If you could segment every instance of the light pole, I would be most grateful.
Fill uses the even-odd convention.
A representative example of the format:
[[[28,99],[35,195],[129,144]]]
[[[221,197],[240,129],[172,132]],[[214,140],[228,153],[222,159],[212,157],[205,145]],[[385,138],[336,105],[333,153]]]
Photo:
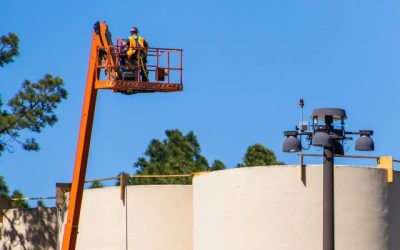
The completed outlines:
[[[374,144],[371,136],[374,132],[370,130],[361,130],[357,132],[349,132],[344,130],[344,121],[347,117],[344,109],[332,108],[319,108],[313,110],[311,117],[313,124],[309,127],[302,122],[300,127],[296,127],[296,131],[284,131],[286,138],[283,145],[283,152],[299,152],[304,149],[298,136],[305,136],[309,146],[323,147],[323,250],[334,250],[335,246],[334,213],[334,155],[344,155],[343,144],[344,140],[352,140],[346,135],[360,135],[356,143],[355,149],[361,151],[370,151],[374,150]],[[318,123],[323,120],[323,124]],[[339,125],[334,123],[339,121]]]

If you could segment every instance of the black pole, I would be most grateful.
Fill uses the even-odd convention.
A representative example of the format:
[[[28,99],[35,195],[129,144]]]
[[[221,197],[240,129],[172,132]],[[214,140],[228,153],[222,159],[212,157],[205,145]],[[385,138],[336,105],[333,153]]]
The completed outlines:
[[[335,240],[334,233],[334,163],[333,146],[329,147],[324,147],[323,160],[323,250],[334,250],[334,238]]]

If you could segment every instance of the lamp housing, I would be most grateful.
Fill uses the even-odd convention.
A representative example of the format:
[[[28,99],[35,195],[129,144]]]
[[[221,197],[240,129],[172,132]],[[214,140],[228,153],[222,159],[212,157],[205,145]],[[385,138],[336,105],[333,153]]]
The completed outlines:
[[[361,130],[359,131],[360,137],[356,140],[355,150],[360,151],[374,151],[374,143],[371,137],[372,134],[373,136],[373,131],[369,130]]]
[[[332,145],[332,140],[330,136],[327,132],[317,131],[312,137],[312,144],[313,146],[324,147],[331,147]]]
[[[293,153],[296,152],[300,152],[302,148],[301,147],[301,143],[297,137],[298,134],[297,131],[285,131],[283,135],[287,137],[286,138],[283,144],[283,152]]]

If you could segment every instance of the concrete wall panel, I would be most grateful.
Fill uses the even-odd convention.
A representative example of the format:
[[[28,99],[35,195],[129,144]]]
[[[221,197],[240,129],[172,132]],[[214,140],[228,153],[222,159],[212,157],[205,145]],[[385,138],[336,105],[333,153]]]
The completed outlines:
[[[384,249],[388,249],[388,225],[389,221],[388,214],[388,189],[389,185],[386,181],[386,173],[384,170],[372,168],[364,168],[344,166],[339,166],[335,168],[335,247],[339,250],[345,250],[349,249],[356,250],[364,250],[368,249],[373,250]]]
[[[320,245],[317,239],[322,237],[322,225],[319,220],[322,215],[320,207],[322,203],[321,176],[316,167],[307,169],[307,188],[299,178],[299,171],[292,167],[253,167],[214,172],[196,177],[194,181],[194,250],[200,250],[227,249],[231,250],[238,249],[250,249],[254,250],[269,249],[319,249]]]
[[[272,250],[290,250],[294,249],[317,250],[322,249],[322,170],[321,166],[307,166],[305,184],[299,178],[299,166],[271,166],[263,167],[244,168],[213,172],[195,177],[193,186],[194,232],[194,250],[219,250],[223,249],[236,250],[250,249],[255,250],[267,249]],[[399,217],[395,215],[400,213],[399,190],[399,183],[387,184],[385,170],[372,168],[350,167],[335,166],[335,228],[336,236],[335,241],[337,250],[368,250],[399,249]]]
[[[120,187],[114,187],[85,190],[84,192],[79,230],[76,249],[87,250],[131,249],[156,250],[191,250],[193,245],[192,238],[192,186],[186,185],[165,185],[161,186],[127,186],[127,199],[125,205],[120,199]]]
[[[57,216],[57,208],[30,208],[28,209],[10,209],[2,211],[3,222],[1,223],[0,240],[0,250],[19,250],[38,249],[55,250],[57,247],[58,229]]]
[[[388,226],[389,235],[388,233],[389,241],[389,249],[394,250],[400,248],[400,191],[400,173],[396,171],[394,174],[394,183],[388,184],[388,220],[389,228]]]

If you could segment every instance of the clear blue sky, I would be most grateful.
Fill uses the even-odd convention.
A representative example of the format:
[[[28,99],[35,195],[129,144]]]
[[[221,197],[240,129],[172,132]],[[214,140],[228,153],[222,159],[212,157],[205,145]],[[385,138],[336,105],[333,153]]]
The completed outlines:
[[[133,173],[133,164],[144,152],[151,139],[163,139],[165,129],[179,129],[185,132],[194,131],[208,160],[220,159],[231,168],[241,161],[247,147],[255,143],[261,143],[276,152],[279,160],[291,164],[299,163],[296,156],[282,153],[283,131],[293,129],[300,119],[298,99],[305,98],[305,116],[309,116],[314,107],[337,107],[346,109],[348,115],[347,126],[348,130],[373,129],[376,149],[371,155],[392,155],[400,159],[399,147],[400,133],[396,131],[399,127],[400,87],[400,5],[399,1],[343,0],[331,2],[323,1],[194,1],[173,0],[163,1],[7,1],[1,5],[0,35],[15,31],[19,36],[21,54],[14,63],[0,69],[1,96],[4,103],[11,98],[25,79],[36,81],[48,73],[62,77],[70,97],[58,107],[57,113],[59,121],[55,126],[45,129],[37,138],[41,146],[40,152],[25,152],[16,145],[14,153],[4,153],[0,158],[0,175],[4,176],[11,189],[21,189],[26,197],[51,196],[55,195],[55,182],[71,182],[88,64],[93,23],[98,20],[107,22],[114,38],[128,36],[131,25],[136,25],[152,47],[184,48],[184,92],[168,94],[147,94],[127,96],[101,90],[98,96],[87,175],[87,179],[114,176],[123,171]],[[361,154],[354,151],[354,142],[349,142],[347,154]],[[319,163],[321,159],[308,159],[307,163]],[[341,163],[361,163],[342,159]],[[375,164],[369,161],[362,164]]]

